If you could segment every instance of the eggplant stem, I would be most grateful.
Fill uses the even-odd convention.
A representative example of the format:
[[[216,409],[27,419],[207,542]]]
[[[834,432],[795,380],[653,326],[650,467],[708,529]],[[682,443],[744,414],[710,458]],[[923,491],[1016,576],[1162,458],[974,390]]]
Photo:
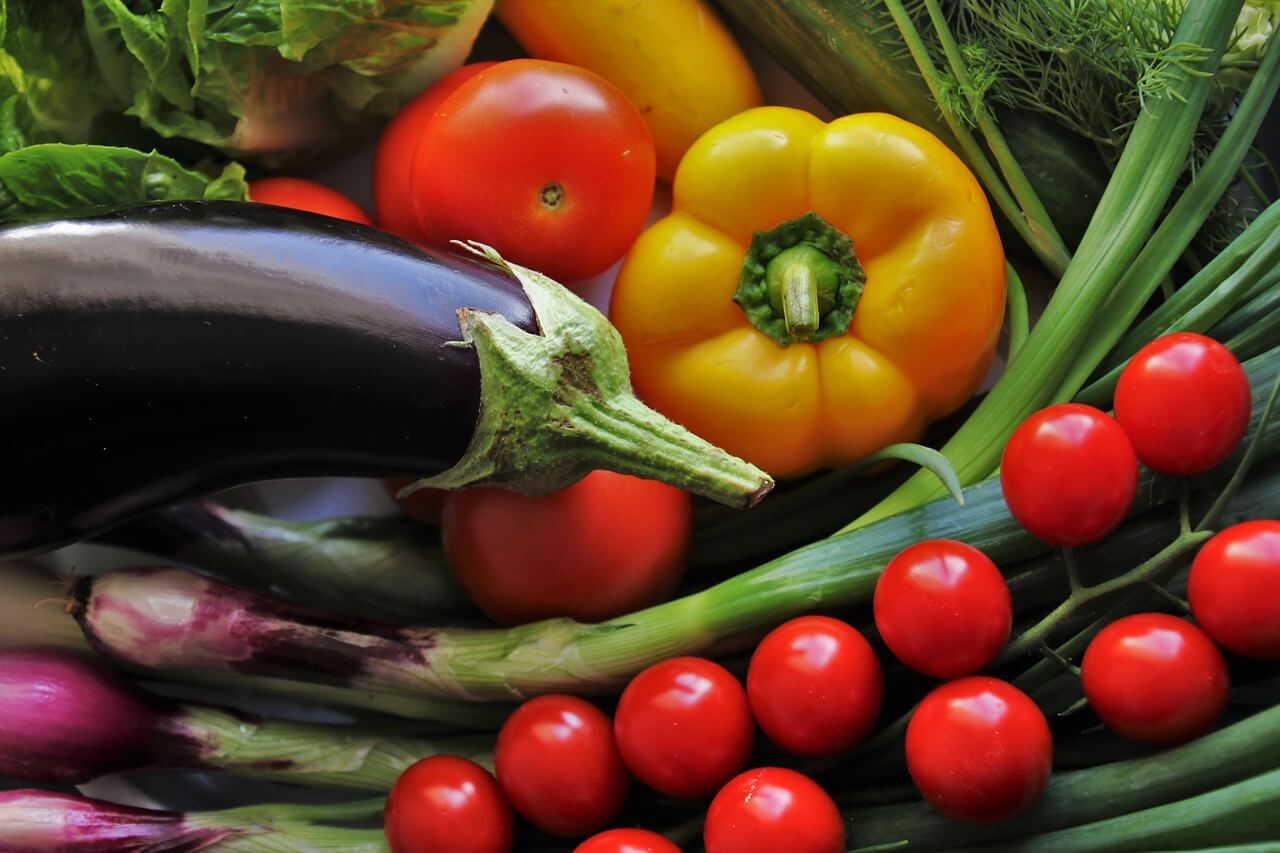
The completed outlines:
[[[774,486],[772,478],[760,469],[721,450],[644,405],[633,395],[623,340],[603,315],[559,284],[537,272],[507,262],[492,248],[475,242],[458,244],[518,278],[534,309],[540,332],[532,335],[499,315],[466,308],[457,312],[464,342],[475,349],[481,365],[481,412],[471,442],[460,461],[442,474],[416,482],[400,494],[424,487],[454,489],[483,485],[499,486],[536,496],[568,487],[594,469],[602,468],[659,480],[734,507],[750,507]]]

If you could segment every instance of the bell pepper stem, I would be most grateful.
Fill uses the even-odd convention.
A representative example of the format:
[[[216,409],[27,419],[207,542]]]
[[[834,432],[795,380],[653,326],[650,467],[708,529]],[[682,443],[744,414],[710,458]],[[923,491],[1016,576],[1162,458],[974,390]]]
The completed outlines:
[[[784,321],[788,334],[797,341],[808,340],[817,329],[820,321],[819,308],[818,278],[811,266],[800,259],[788,257],[794,248],[779,255],[770,265],[771,270],[775,264],[782,264],[780,298],[782,304]]]
[[[783,347],[800,342],[813,342],[845,333],[849,327],[865,278],[849,237],[811,212],[754,235],[744,263],[734,299],[754,326]]]

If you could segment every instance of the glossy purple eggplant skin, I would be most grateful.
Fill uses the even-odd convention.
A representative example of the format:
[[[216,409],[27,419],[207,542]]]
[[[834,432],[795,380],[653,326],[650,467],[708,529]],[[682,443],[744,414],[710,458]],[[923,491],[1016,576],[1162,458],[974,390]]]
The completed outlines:
[[[277,478],[322,476],[409,477],[439,473],[461,458],[479,416],[480,369],[472,349],[448,345],[460,338],[457,310],[465,307],[497,312],[528,331],[537,330],[532,308],[515,278],[472,259],[432,254],[375,229],[281,208],[235,202],[177,202],[87,218],[28,225],[0,231],[0,395],[5,413],[0,520],[0,554],[28,553],[78,541],[149,510],[232,485]]]

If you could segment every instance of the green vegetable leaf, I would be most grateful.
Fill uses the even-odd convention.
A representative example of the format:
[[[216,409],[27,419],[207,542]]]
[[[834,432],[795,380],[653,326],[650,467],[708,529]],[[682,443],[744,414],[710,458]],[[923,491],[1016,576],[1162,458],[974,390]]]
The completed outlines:
[[[116,209],[149,202],[186,199],[246,199],[248,190],[242,167],[232,163],[215,176],[187,169],[171,159],[155,152],[146,153],[131,149],[90,145],[41,144],[0,155],[0,223],[47,218],[65,212],[83,212]]]

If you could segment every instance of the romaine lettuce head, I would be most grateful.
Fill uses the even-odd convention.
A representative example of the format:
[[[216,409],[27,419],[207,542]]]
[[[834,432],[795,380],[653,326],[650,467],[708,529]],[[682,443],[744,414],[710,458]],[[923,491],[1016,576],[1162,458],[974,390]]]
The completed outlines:
[[[494,0],[0,0],[0,150],[13,150],[21,141],[110,142],[101,131],[106,117],[130,116],[145,130],[164,138],[197,142],[233,157],[273,161],[285,155],[316,153],[355,133],[366,133],[427,85],[463,62]]]

